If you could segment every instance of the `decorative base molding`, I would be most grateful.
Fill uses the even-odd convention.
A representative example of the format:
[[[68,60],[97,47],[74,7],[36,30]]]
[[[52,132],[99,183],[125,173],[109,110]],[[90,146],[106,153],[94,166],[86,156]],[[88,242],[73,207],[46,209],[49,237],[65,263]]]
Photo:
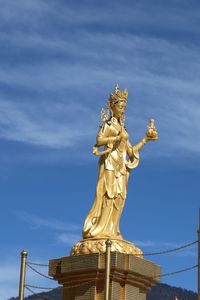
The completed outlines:
[[[103,253],[107,252],[106,251],[106,240],[108,240],[104,238],[94,239],[90,238],[92,239],[85,239],[79,242],[72,247],[70,255],[74,256],[82,254]],[[133,244],[127,241],[118,239],[112,239],[111,252],[116,252],[126,254],[130,254],[143,258],[143,252]]]

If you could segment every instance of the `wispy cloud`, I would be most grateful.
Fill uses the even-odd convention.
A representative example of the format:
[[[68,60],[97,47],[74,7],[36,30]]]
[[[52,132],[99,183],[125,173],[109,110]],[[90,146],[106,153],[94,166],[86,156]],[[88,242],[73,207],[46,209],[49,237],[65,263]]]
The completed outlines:
[[[54,22],[51,29],[54,30],[61,23],[66,25],[66,27],[70,25],[76,28],[81,26],[86,28],[102,26],[102,30],[121,31],[131,31],[140,29],[142,31],[150,34],[151,30],[158,32],[161,30],[167,36],[167,29],[176,32],[182,30],[188,22],[190,25],[185,28],[186,32],[185,34],[194,34],[197,30],[195,25],[195,21],[198,17],[198,10],[195,9],[197,4],[193,5],[184,0],[180,1],[168,1],[167,3],[152,1],[141,0],[140,2],[133,2],[129,1],[128,5],[124,5],[120,2],[115,2],[114,6],[112,2],[103,1],[100,3],[97,1],[84,1],[84,3],[66,3],[61,1],[51,0],[47,2],[42,0],[29,0],[28,2],[24,0],[14,1],[10,2],[5,0],[2,0],[0,17],[3,22],[12,22],[13,25],[29,24],[33,25],[37,28],[43,29],[43,17],[50,26],[52,18]],[[116,26],[116,15],[117,17],[117,21],[120,26]]]
[[[71,246],[80,241],[81,239],[81,235],[79,234],[61,233],[63,234],[59,234],[57,237],[57,240],[60,242],[64,243],[70,246]]]
[[[92,131],[88,123],[82,124],[82,119],[74,123],[72,117],[81,112],[82,116],[88,114],[89,118],[91,115],[89,110],[76,104],[66,105],[68,104],[51,103],[51,111],[49,108],[49,103],[47,106],[41,105],[30,104],[30,106],[21,104],[17,105],[11,101],[6,101],[0,100],[0,110],[1,114],[0,119],[0,137],[8,140],[21,142],[39,146],[43,146],[49,148],[56,148],[54,149],[73,147],[79,140],[86,139],[91,135]]]
[[[151,247],[155,246],[155,242],[149,240],[147,241],[141,241],[138,240],[134,241],[134,244],[139,247]]]
[[[80,226],[78,225],[67,223],[61,221],[57,219],[47,219],[43,217],[39,217],[28,213],[23,211],[20,211],[16,212],[17,216],[23,221],[34,227],[32,228],[39,229],[45,227],[53,230],[64,231],[73,231],[80,230]]]
[[[85,145],[94,141],[99,122],[98,114],[101,107],[105,105],[109,94],[116,82],[128,87],[130,96],[127,111],[127,124],[130,132],[134,132],[135,136],[129,138],[137,141],[145,132],[148,119],[153,116],[156,120],[160,137],[153,155],[164,156],[185,157],[189,155],[199,157],[200,149],[200,142],[197,138],[200,128],[199,118],[200,114],[199,104],[200,86],[199,82],[200,72],[199,44],[195,42],[187,44],[184,39],[174,39],[164,30],[165,24],[170,24],[170,30],[177,30],[183,33],[182,26],[196,16],[196,10],[189,8],[185,0],[182,6],[187,7],[187,12],[173,1],[166,5],[169,10],[153,1],[151,5],[133,4],[129,9],[118,3],[114,8],[108,4],[106,11],[101,15],[96,5],[90,5],[90,11],[83,5],[62,5],[52,0],[48,4],[44,1],[31,1],[27,2],[23,0],[14,4],[14,8],[5,0],[0,13],[2,24],[6,23],[12,19],[19,22],[18,26],[13,26],[11,30],[5,30],[0,37],[0,41],[4,46],[4,55],[1,61],[0,79],[3,89],[0,95],[0,139],[51,149],[64,149],[79,146],[82,153]],[[113,26],[115,18],[114,9],[122,11],[118,17],[123,22],[120,31]],[[160,14],[167,22],[159,22],[163,30],[162,36],[155,27],[160,18]],[[27,30],[19,24],[25,24],[32,13],[35,17],[27,24],[32,30]],[[43,25],[43,17],[51,30],[47,33]],[[61,19],[66,29],[64,34],[59,30]],[[141,20],[146,20],[140,30],[131,30],[141,24]],[[152,18],[149,12],[161,12]],[[20,54],[14,60],[16,53],[15,49],[19,49]],[[190,21],[191,27],[186,30],[192,30],[195,26]],[[103,31],[97,28],[103,22]],[[73,23],[73,32],[67,29]],[[181,10],[182,14],[177,14],[177,10]],[[55,23],[52,29],[52,19]]]
[[[49,229],[56,232],[61,231],[61,233],[57,234],[58,233],[53,234],[56,241],[59,242],[64,243],[69,246],[71,246],[77,242],[81,240],[81,226],[75,224],[67,223],[61,221],[57,219],[53,219],[41,217],[39,217],[23,211],[20,211],[16,212],[17,216],[24,222],[28,224],[34,229],[48,228]]]
[[[0,10],[1,21],[5,24],[13,24],[10,26],[18,26],[22,24],[26,23],[30,24],[31,21],[31,23],[36,25],[38,20],[41,18],[44,13],[49,11],[49,5],[42,0],[31,0],[27,2],[26,0],[12,1],[10,2],[5,0],[1,0],[1,12]],[[34,13],[34,18],[32,18],[32,17]]]

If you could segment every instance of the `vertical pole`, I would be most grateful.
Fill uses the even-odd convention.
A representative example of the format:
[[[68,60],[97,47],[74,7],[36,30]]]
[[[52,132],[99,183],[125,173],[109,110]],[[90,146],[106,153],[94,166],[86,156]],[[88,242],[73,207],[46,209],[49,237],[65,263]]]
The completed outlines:
[[[28,253],[24,250],[21,253],[21,263],[20,274],[19,291],[19,300],[24,300],[24,293],[25,283],[26,267],[26,262]]]
[[[109,296],[110,280],[110,256],[112,241],[108,239],[106,242],[106,266],[105,283],[105,300],[109,300]]]
[[[198,231],[198,300],[200,300],[200,207],[199,210],[199,227],[197,233]]]

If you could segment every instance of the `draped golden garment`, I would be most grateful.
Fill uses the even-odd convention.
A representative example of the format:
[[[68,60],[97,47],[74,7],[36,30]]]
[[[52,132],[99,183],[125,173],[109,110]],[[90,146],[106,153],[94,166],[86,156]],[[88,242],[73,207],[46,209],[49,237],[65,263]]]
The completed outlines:
[[[100,129],[97,138],[116,137],[119,133],[123,133],[125,137],[123,140],[112,145],[106,145],[111,147],[111,151],[101,156],[99,162],[99,171],[95,199],[92,207],[85,221],[83,232],[83,238],[97,238],[110,237],[120,239],[122,239],[119,228],[119,222],[127,192],[127,186],[130,170],[127,164],[126,157],[128,153],[128,149],[133,149],[128,139],[128,134],[123,125],[118,123],[117,119],[111,117],[111,120],[105,123]]]

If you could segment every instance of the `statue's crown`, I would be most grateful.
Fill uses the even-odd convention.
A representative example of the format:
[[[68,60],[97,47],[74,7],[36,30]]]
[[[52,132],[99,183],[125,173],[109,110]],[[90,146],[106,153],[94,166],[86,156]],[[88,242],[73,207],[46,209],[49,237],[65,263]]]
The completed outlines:
[[[126,101],[127,101],[128,93],[127,87],[126,89],[125,87],[124,91],[120,91],[119,86],[120,85],[116,84],[115,89],[115,93],[112,94],[111,92],[110,96],[109,101],[112,102],[118,101],[120,99]]]

